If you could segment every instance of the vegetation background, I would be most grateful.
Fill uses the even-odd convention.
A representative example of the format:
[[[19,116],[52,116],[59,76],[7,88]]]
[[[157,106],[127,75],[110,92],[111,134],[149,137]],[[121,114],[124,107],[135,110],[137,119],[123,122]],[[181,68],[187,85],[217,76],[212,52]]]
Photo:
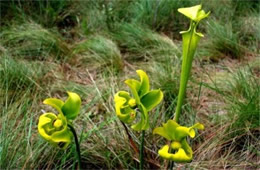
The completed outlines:
[[[0,169],[70,169],[75,166],[74,149],[60,150],[52,147],[37,134],[37,126],[39,115],[51,109],[41,103],[47,97],[66,98],[66,91],[78,92],[83,100],[80,116],[75,120],[76,129],[80,137],[83,162],[83,167],[87,169],[134,169],[138,167],[138,156],[130,147],[127,136],[122,125],[115,115],[113,96],[119,89],[127,89],[124,83],[125,78],[136,77],[135,69],[144,69],[150,77],[153,88],[161,88],[165,95],[164,100],[157,109],[150,113],[151,128],[145,137],[146,151],[146,168],[163,168],[167,163],[157,156],[157,151],[165,141],[158,136],[152,136],[152,129],[172,117],[175,110],[178,91],[181,59],[181,37],[179,32],[188,28],[189,20],[177,12],[177,8],[193,6],[202,3],[205,11],[211,11],[210,17],[201,23],[198,30],[205,35],[200,44],[193,65],[191,78],[189,82],[186,102],[180,124],[191,125],[198,121],[204,124],[206,128],[191,143],[194,150],[194,160],[187,164],[176,164],[177,167],[197,169],[259,169],[260,161],[260,88],[259,84],[260,72],[259,47],[260,31],[260,4],[258,0],[117,0],[42,0],[38,1],[30,0],[0,0],[0,152]],[[139,144],[139,133],[131,132],[134,141]]]

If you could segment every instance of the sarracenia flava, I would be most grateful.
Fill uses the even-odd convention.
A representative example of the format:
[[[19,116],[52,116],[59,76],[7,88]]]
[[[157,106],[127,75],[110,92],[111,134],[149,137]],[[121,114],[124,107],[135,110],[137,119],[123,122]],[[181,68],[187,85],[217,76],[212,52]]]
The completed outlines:
[[[199,22],[200,21],[208,16],[210,12],[207,13],[203,10],[201,5],[196,5],[196,6],[185,8],[179,8],[178,11],[190,19],[190,26],[188,30],[180,32],[182,35],[183,44],[182,45],[183,50],[182,61],[182,67],[180,85],[176,110],[175,116],[174,120],[168,120],[162,127],[158,127],[154,129],[153,133],[160,135],[167,139],[171,141],[171,146],[165,145],[158,151],[159,155],[165,159],[171,160],[175,162],[190,162],[193,157],[193,152],[186,139],[188,135],[192,138],[196,137],[195,136],[195,129],[201,130],[205,128],[202,124],[198,123],[190,127],[181,126],[178,123],[186,91],[187,84],[191,70],[192,62],[198,43],[203,34],[195,31]]]
[[[80,97],[76,93],[68,92],[68,96],[69,96],[65,102],[59,99],[54,98],[50,98],[46,99],[43,103],[51,106],[57,110],[58,114],[57,115],[51,112],[45,113],[40,116],[38,126],[38,131],[41,136],[46,140],[53,145],[58,147],[64,149],[70,144],[72,140],[73,134],[70,128],[70,127],[74,127],[72,125],[72,121],[76,118],[79,113],[80,109],[81,101]]]
[[[148,112],[152,110],[155,107],[161,102],[163,98],[163,94],[160,89],[156,90],[150,90],[150,84],[149,79],[146,73],[142,70],[138,70],[136,71],[140,78],[140,81],[133,79],[129,79],[125,81],[125,85],[126,83],[130,89],[132,95],[125,91],[120,91],[115,94],[114,98],[116,113],[118,118],[123,122],[129,124],[136,120],[137,113],[140,113],[141,120],[137,123],[131,126],[132,130],[141,131],[141,136],[139,152],[140,162],[139,169],[143,169],[144,165],[144,140],[145,132],[149,127],[149,117]]]
[[[149,128],[149,119],[148,112],[150,111],[162,101],[163,95],[162,91],[160,89],[154,90],[150,90],[150,86],[149,79],[146,73],[142,70],[138,70],[136,71],[140,78],[140,81],[133,79],[129,79],[124,82],[129,86],[132,95],[125,91],[119,91],[119,92],[115,94],[114,98],[116,113],[119,119],[123,122],[128,124],[131,123],[135,120],[137,115],[137,111],[141,112],[140,113],[141,120],[137,123],[131,126],[132,128],[133,129],[137,131],[146,130]]]

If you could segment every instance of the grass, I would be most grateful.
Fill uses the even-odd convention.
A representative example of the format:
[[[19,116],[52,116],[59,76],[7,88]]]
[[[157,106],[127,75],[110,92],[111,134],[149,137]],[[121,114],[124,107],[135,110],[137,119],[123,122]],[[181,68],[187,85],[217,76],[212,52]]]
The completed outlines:
[[[253,72],[251,68],[247,68],[243,68],[236,73],[234,75],[233,81],[230,82],[230,86],[232,95],[234,96],[230,102],[232,102],[230,105],[230,113],[229,117],[231,118],[232,117],[236,119],[236,120],[231,126],[232,129],[243,128],[245,131],[246,129],[250,130],[258,127],[259,123],[259,112],[260,108],[259,106],[260,100],[259,102],[260,91],[259,84],[258,86],[259,81],[256,76]]]
[[[223,109],[224,114],[215,109],[216,114],[210,116],[215,125],[216,126],[211,126],[210,134],[204,134],[208,136],[198,150],[200,160],[204,160],[208,162],[215,160],[221,161],[228,166],[234,167],[235,165],[231,163],[236,159],[247,164],[246,166],[253,168],[257,167],[253,160],[258,159],[259,153],[256,151],[259,146],[258,141],[259,139],[257,127],[259,127],[259,95],[260,95],[257,76],[253,71],[253,66],[244,66],[231,73],[225,73],[225,77],[221,76],[221,77],[212,78],[214,81],[212,85],[204,84],[204,86],[216,92],[215,99],[218,100],[222,100]],[[213,108],[212,112],[214,112]]]
[[[173,1],[166,0],[158,1],[140,0],[135,3],[130,6],[130,7],[132,22],[146,25],[150,28],[154,30],[166,32],[173,32],[178,34],[179,30],[176,29],[184,25],[183,18],[177,11],[178,8],[185,6],[191,6],[198,3],[190,1],[189,0],[185,1],[184,2],[179,0]],[[177,35],[172,35],[175,36]]]
[[[1,168],[10,168],[10,169],[18,167],[23,167],[27,165],[25,164],[30,164],[31,167],[37,163],[39,162],[33,162],[43,155],[47,155],[42,153],[43,149],[48,149],[45,143],[41,140],[36,141],[31,139],[33,139],[38,136],[33,133],[35,129],[37,114],[33,114],[36,112],[36,108],[31,106],[36,104],[38,100],[33,100],[29,97],[31,92],[29,90],[24,93],[20,94],[20,100],[16,99],[14,103],[11,104],[7,102],[3,102],[1,113],[1,152],[0,156],[1,164]],[[6,98],[7,101],[10,98]],[[37,149],[37,152],[33,151]]]
[[[256,51],[258,50],[254,48],[259,44],[260,37],[259,36],[260,29],[259,28],[259,17],[258,19],[259,13],[254,11],[249,11],[250,15],[249,17],[247,16],[240,17],[237,21],[235,26],[236,30],[234,31],[238,32],[239,41],[247,48],[247,51]],[[240,27],[243,29],[239,30],[236,28]],[[244,31],[241,31],[242,30]]]
[[[16,20],[31,19],[35,21],[37,23],[42,25],[46,27],[52,27],[58,25],[64,24],[69,19],[75,18],[77,16],[76,14],[76,10],[73,8],[74,4],[71,0],[51,1],[32,1],[34,0],[22,1],[11,0],[9,1],[1,2],[0,7],[1,5],[1,16],[9,19],[16,18]],[[33,9],[38,9],[36,10]],[[30,17],[28,18],[25,17]]]
[[[208,38],[210,39],[208,44],[206,48],[208,49],[212,56],[211,56],[214,61],[215,58],[215,60],[224,56],[229,56],[235,58],[242,58],[244,50],[244,47],[240,44],[239,40],[238,35],[237,33],[233,31],[232,25],[228,24],[230,23],[225,24],[217,22],[217,21],[212,20],[208,22],[207,32],[210,37]]]
[[[43,63],[35,62],[29,62],[21,60],[16,60],[11,57],[7,54],[3,55],[5,56],[1,56],[0,68],[0,85],[3,90],[10,91],[13,93],[30,89],[32,90],[39,86],[40,81],[43,77],[46,70],[42,64]]]
[[[188,21],[176,12],[176,8],[197,4],[197,1],[171,1],[167,0],[155,1],[142,0],[134,1],[92,1],[68,1],[8,1],[1,1],[0,58],[0,169],[71,169],[75,168],[74,143],[66,150],[58,150],[50,145],[38,135],[37,126],[39,115],[52,109],[42,104],[43,100],[48,97],[66,98],[66,91],[78,92],[82,99],[82,105],[80,115],[75,121],[75,128],[79,136],[81,145],[83,168],[88,169],[134,169],[138,167],[138,156],[131,148],[128,137],[121,123],[115,115],[113,96],[119,90],[128,90],[124,83],[124,79],[136,77],[135,69],[142,69],[146,71],[150,78],[152,89],[160,88],[164,93],[164,100],[158,108],[149,113],[151,126],[145,137],[147,160],[144,167],[152,169],[166,167],[165,161],[158,157],[157,151],[166,142],[161,138],[151,135],[152,129],[173,117],[175,110],[179,85],[181,57],[181,43],[179,31],[187,29]],[[191,79],[188,84],[188,90],[183,113],[181,117],[181,124],[190,125],[196,122],[203,123],[206,127],[191,143],[194,153],[194,160],[187,164],[176,164],[176,168],[215,169],[235,168],[242,169],[257,169],[259,158],[259,97],[260,93],[259,84],[259,24],[258,13],[259,5],[257,1],[252,2],[229,0],[220,1],[201,1],[206,10],[211,10],[211,19],[204,22],[198,30],[205,35],[199,48],[193,64]],[[130,131],[133,140],[138,146],[140,133]]]
[[[45,60],[51,56],[55,59],[64,59],[69,52],[68,46],[57,33],[54,33],[42,27],[42,26],[31,21],[29,21],[21,24],[16,23],[4,29],[0,34],[2,41],[3,46],[5,46],[11,55],[25,58],[35,60]]]
[[[125,52],[129,54],[129,59],[127,57],[126,60],[143,60],[146,61],[150,59],[153,59],[159,61],[167,60],[167,56],[171,56],[175,59],[180,53],[175,43],[170,39],[166,36],[164,36],[154,32],[147,28],[144,28],[139,25],[126,23],[122,23],[122,24],[117,25],[116,31],[113,34],[114,39],[120,44],[120,48]],[[161,56],[165,56],[166,57],[161,57]]]
[[[227,96],[224,98],[228,101],[225,102],[228,103],[227,111],[229,119],[233,119],[235,120],[230,127],[232,132],[235,129],[243,129],[242,133],[244,133],[248,130],[258,127],[259,121],[259,99],[260,91],[258,84],[259,80],[257,78],[251,67],[247,66],[248,67],[243,68],[231,74],[231,78],[224,83],[227,83],[225,91],[219,89],[216,91],[222,95]]]
[[[115,43],[111,40],[103,36],[98,35],[96,36],[90,37],[90,38],[82,42],[78,43],[75,47],[73,51],[73,54],[77,54],[81,56],[82,58],[82,62],[86,65],[91,64],[91,65],[95,64],[100,66],[99,67],[110,65],[117,70],[121,70],[123,66],[123,59],[122,59],[120,51]]]

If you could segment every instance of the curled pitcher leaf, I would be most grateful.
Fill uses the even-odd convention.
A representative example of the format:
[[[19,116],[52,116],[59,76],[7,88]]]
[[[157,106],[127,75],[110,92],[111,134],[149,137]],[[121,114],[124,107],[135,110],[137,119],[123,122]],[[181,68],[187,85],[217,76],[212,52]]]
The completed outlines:
[[[134,130],[140,131],[141,130],[145,130],[149,128],[149,122],[148,111],[150,111],[160,103],[163,97],[163,93],[160,89],[156,90],[150,90],[150,87],[149,78],[146,73],[142,70],[138,70],[136,71],[140,79],[141,80],[129,79],[124,82],[129,86],[131,93],[133,97],[132,98],[128,92],[121,91],[116,94],[114,98],[117,116],[118,116],[120,120],[126,123],[130,123],[134,121],[136,117],[136,111],[140,112],[140,121],[137,123],[131,126]]]
[[[58,147],[62,149],[64,149],[71,143],[72,139],[72,134],[67,125],[67,119],[61,114],[60,113],[57,117],[54,113],[45,113],[40,116],[38,126],[38,131],[41,136],[46,140],[53,145]]]
[[[136,102],[135,99],[131,98],[128,92],[123,91],[119,91],[119,92],[115,94],[114,99],[116,111],[116,113],[118,117],[121,121],[126,123],[130,123],[134,120],[136,116],[136,112],[135,110],[136,106]]]
[[[162,127],[158,127],[154,129],[153,134],[157,134],[171,141],[170,147],[169,145],[165,145],[158,151],[159,155],[165,159],[174,161],[175,162],[189,162],[192,160],[193,156],[193,152],[191,148],[187,142],[186,137],[190,136],[188,137],[194,138],[195,136],[195,130],[193,129],[198,129],[203,130],[204,128],[203,124],[197,123],[191,127],[187,127],[179,125],[175,120],[168,120]]]
[[[68,97],[66,101],[64,103],[62,100],[54,98],[49,98],[45,100],[44,101],[43,103],[51,106],[55,108],[59,113],[59,114],[63,114],[66,118],[70,120],[74,120],[77,116],[78,115],[80,110],[81,100],[78,94],[71,92],[66,92],[68,93]]]

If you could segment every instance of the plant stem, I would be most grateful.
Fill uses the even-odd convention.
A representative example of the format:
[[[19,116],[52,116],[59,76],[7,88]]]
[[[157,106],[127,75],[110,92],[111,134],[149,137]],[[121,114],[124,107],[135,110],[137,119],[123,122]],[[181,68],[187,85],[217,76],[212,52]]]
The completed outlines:
[[[170,166],[169,170],[173,170],[173,169],[175,165],[174,161],[172,161],[170,162]]]
[[[73,134],[75,142],[77,155],[78,162],[78,166],[80,170],[81,168],[81,157],[80,150],[80,146],[76,132],[73,126],[68,124],[68,126]]]
[[[175,165],[174,161],[169,160],[167,168],[167,170],[173,170],[173,169]],[[170,153],[174,150],[170,147],[169,152]],[[170,144],[169,143],[169,145],[170,145]]]
[[[125,124],[121,121],[122,124],[127,134],[130,144],[134,151],[138,154],[139,152],[138,148],[132,138]]]
[[[143,154],[144,150],[144,141],[145,131],[143,130],[142,129],[141,136],[140,151],[140,165],[139,169],[142,170],[143,170],[144,162],[144,154],[143,156],[144,152]]]

